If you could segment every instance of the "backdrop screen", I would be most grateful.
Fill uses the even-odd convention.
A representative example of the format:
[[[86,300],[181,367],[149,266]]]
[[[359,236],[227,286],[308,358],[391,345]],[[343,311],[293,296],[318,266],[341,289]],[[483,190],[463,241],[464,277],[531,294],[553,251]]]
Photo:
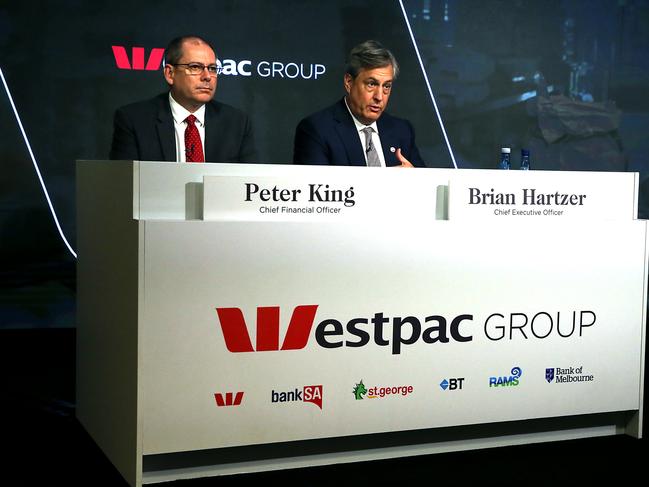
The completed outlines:
[[[0,180],[0,327],[75,327],[75,160],[108,158],[114,109],[167,91],[162,72],[162,51],[172,37],[192,33],[212,42],[225,71],[219,77],[216,99],[246,111],[252,118],[260,163],[290,164],[295,126],[303,117],[342,98],[345,59],[351,47],[367,39],[378,39],[395,54],[401,68],[387,111],[413,122],[420,151],[428,167],[496,168],[501,146],[511,146],[516,169],[522,148],[530,149],[533,169],[619,171],[639,171],[643,182],[649,175],[649,97],[649,0],[520,0],[401,0],[353,0],[143,1],[139,2],[55,0],[46,2],[3,2],[0,8],[0,68],[2,72],[0,111],[2,176]],[[646,191],[641,191],[640,219],[649,214]]]

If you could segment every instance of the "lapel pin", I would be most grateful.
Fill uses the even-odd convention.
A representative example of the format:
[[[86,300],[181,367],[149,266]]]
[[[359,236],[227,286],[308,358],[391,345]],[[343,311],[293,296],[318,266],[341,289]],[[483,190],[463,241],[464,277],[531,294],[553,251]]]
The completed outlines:
[[[390,147],[390,152],[395,153],[396,151],[395,147]]]

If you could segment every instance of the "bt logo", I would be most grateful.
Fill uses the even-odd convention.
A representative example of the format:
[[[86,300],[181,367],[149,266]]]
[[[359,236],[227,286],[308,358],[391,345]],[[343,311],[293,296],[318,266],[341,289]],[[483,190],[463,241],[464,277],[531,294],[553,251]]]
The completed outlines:
[[[447,390],[462,390],[464,378],[451,378],[449,379],[445,379],[439,384],[442,389],[446,391]]]

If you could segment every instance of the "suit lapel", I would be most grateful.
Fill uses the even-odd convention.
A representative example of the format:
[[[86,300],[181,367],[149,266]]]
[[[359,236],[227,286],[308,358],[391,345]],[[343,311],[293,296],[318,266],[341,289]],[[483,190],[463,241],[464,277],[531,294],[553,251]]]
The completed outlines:
[[[225,127],[222,127],[223,121],[219,115],[220,108],[212,102],[206,104],[205,117],[205,139],[204,143],[205,149],[205,162],[221,162],[219,156],[219,134],[223,134],[226,133]]]
[[[396,156],[396,150],[399,146],[398,139],[396,138],[395,133],[391,126],[389,115],[383,113],[377,122],[377,125],[381,142],[382,149],[386,166],[395,166],[400,164]]]
[[[165,161],[176,161],[175,133],[173,118],[171,114],[171,109],[169,104],[168,93],[160,97],[160,102],[158,110],[158,118],[156,127],[164,162]]]
[[[335,129],[341,140],[345,149],[347,157],[347,162],[351,165],[363,166],[366,165],[362,147],[359,136],[357,132],[356,127],[343,99],[335,107],[334,111]]]

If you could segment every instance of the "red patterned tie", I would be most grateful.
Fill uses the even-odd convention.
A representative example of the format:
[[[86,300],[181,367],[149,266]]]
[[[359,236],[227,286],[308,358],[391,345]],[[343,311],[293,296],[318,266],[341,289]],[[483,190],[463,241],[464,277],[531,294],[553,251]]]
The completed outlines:
[[[204,162],[204,157],[200,134],[194,122],[198,119],[193,115],[189,115],[185,120],[187,124],[185,132],[185,146],[186,162]]]

